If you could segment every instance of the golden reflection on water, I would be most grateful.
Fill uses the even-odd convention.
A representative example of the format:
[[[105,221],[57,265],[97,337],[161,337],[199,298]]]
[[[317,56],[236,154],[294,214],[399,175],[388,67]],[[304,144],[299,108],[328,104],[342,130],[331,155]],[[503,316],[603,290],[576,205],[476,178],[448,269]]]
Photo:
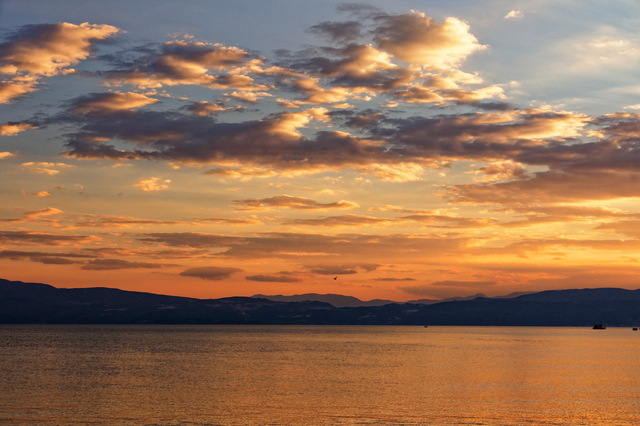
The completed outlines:
[[[54,424],[83,423],[134,424],[493,424],[639,424],[640,368],[638,361],[640,333],[625,329],[595,330],[571,328],[478,327],[263,326],[0,326],[0,423]]]

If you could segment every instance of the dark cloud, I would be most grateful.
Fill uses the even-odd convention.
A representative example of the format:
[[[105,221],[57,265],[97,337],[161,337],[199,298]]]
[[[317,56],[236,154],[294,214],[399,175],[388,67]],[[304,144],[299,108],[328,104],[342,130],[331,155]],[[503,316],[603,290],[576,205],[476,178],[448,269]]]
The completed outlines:
[[[88,242],[96,239],[96,237],[72,235],[59,235],[44,233],[25,231],[0,231],[0,243],[11,244],[22,244],[45,245],[63,245]]]
[[[640,173],[597,172],[585,171],[577,173],[564,171],[539,172],[529,179],[493,184],[470,184],[458,185],[449,189],[447,193],[454,200],[467,202],[513,204],[575,202],[583,200],[604,200],[631,197],[640,197]]]
[[[83,260],[78,260],[92,257],[93,256],[76,253],[52,252],[22,251],[2,250],[0,253],[0,259],[6,259],[17,260],[28,259],[31,261],[46,264],[66,264],[83,263]]]
[[[456,287],[466,288],[475,287],[486,287],[496,285],[496,282],[492,281],[452,281],[444,281],[434,282],[430,284],[433,286]]]
[[[251,276],[246,276],[245,279],[247,280],[261,282],[279,282],[284,283],[299,282],[302,280],[299,278],[290,276],[282,275],[255,275]]]
[[[116,160],[157,159],[195,163],[214,164],[245,162],[282,169],[318,170],[328,166],[334,168],[380,161],[386,162],[393,159],[383,147],[341,132],[318,132],[313,140],[307,139],[297,132],[297,127],[313,118],[314,111],[275,114],[262,120],[234,123],[217,123],[206,117],[184,115],[176,113],[145,111],[89,118],[81,125],[80,131],[70,136],[67,143],[67,155],[79,158],[106,158]],[[125,141],[126,145],[117,147],[115,141]]]
[[[363,27],[362,23],[355,21],[345,21],[341,22],[323,22],[309,28],[308,31],[325,37],[330,41],[336,43],[347,43],[358,39],[361,35],[361,31]]]
[[[349,267],[339,266],[328,266],[320,266],[309,269],[313,273],[323,275],[346,275],[357,274],[357,269],[350,269]]]
[[[119,60],[121,68],[117,70],[103,73],[109,85],[133,85],[142,88],[155,88],[164,86],[183,85],[198,85],[216,89],[264,90],[268,87],[256,84],[250,76],[225,73],[233,68],[243,65],[250,57],[248,52],[240,48],[224,46],[219,44],[194,41],[175,40],[158,45],[149,45],[138,51],[138,55],[133,61]],[[133,52],[127,52],[128,56]]]
[[[143,269],[152,268],[160,268],[162,265],[152,263],[142,262],[132,262],[123,260],[115,259],[96,259],[91,261],[90,261],[82,266],[81,269],[88,270],[109,270],[132,269],[145,268]]]
[[[83,115],[92,116],[111,115],[119,112],[123,112],[159,102],[158,100],[138,93],[126,93],[111,92],[107,93],[94,93],[82,96],[73,100],[69,103],[69,108],[73,113]]]
[[[395,282],[412,281],[416,281],[415,279],[411,278],[400,278],[386,277],[384,278],[380,278],[374,279],[374,281],[391,282]]]
[[[370,272],[375,270],[382,265],[376,264],[354,264],[346,265],[322,265],[308,266],[310,272],[317,274],[324,275],[349,275],[358,273],[358,270],[362,270]]]
[[[273,258],[300,259],[300,256],[345,256],[352,257],[356,255],[361,259],[370,258],[378,258],[382,252],[388,258],[402,258],[420,252],[427,256],[453,254],[466,247],[468,239],[452,236],[448,238],[413,235],[408,237],[402,234],[392,235],[341,234],[331,235],[296,233],[263,233],[258,236],[242,237],[200,233],[153,233],[140,235],[139,239],[144,242],[175,247],[190,247],[215,251],[216,256],[242,259],[249,258]],[[352,269],[358,265],[346,268]]]
[[[347,13],[353,14],[358,16],[369,17],[381,14],[383,14],[382,10],[374,6],[365,3],[349,2],[344,2],[346,3],[339,4],[336,8],[338,12]]]
[[[184,271],[180,273],[181,276],[194,277],[206,280],[223,280],[229,278],[233,274],[239,272],[243,272],[243,270],[238,268],[222,267],[215,267],[203,267],[191,268]]]

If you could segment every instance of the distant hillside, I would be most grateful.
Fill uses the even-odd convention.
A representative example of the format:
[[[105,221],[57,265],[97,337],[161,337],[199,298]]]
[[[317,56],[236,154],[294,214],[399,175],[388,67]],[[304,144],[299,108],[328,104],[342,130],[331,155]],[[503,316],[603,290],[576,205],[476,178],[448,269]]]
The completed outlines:
[[[368,301],[364,301],[355,297],[336,294],[328,294],[306,293],[286,296],[284,295],[269,295],[257,294],[250,297],[283,302],[317,301],[329,303],[338,308],[345,307],[382,306],[394,303],[401,303],[422,304],[429,305],[439,303],[452,301],[471,300],[480,297],[487,297],[483,294],[479,293],[474,295],[463,297],[455,297],[437,300],[431,299],[419,299],[402,302],[380,299],[375,299]],[[526,292],[519,292],[497,297],[494,298],[511,298],[530,293]]]
[[[331,305],[319,302],[295,303],[283,303],[244,297],[235,297],[219,299],[199,299],[160,295],[149,293],[125,291],[111,288],[99,288],[60,289],[49,285],[4,280],[0,280],[0,323],[133,323],[137,324],[152,323],[160,324],[164,323],[205,324],[286,323],[306,322],[305,316],[317,309],[322,310],[334,309]]]
[[[398,303],[390,300],[375,299],[368,301],[364,301],[352,296],[348,296],[336,294],[328,294],[306,293],[307,294],[302,294],[286,296],[282,295],[267,295],[257,294],[250,297],[255,298],[260,298],[274,301],[287,302],[318,301],[328,303],[338,308],[343,307],[376,306],[382,306],[387,304]]]
[[[375,325],[484,325],[513,326],[590,326],[596,323],[603,323],[609,326],[640,326],[640,291],[611,288],[547,291],[522,295],[511,298],[492,298],[478,297],[471,300],[451,301],[432,304],[394,303],[377,306],[337,307],[321,301],[303,301],[283,302],[260,298],[236,297],[217,299],[198,299],[119,290],[110,288],[63,289],[44,284],[28,283],[0,279],[0,323],[25,323],[164,324],[332,324]]]

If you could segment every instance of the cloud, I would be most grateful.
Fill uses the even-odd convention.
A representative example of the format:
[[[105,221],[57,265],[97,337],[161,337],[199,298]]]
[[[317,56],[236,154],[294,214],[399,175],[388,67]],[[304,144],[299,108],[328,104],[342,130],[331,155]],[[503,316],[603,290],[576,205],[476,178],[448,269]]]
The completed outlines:
[[[363,166],[357,167],[361,172],[373,175],[384,181],[393,182],[406,182],[419,181],[424,178],[424,169],[422,165],[415,163],[410,163],[400,162],[393,165],[374,163]],[[428,160],[424,166],[433,165]]]
[[[126,228],[134,227],[138,226],[141,227],[149,225],[181,225],[188,224],[188,222],[176,221],[161,221],[122,216],[111,216],[88,214],[90,215],[79,216],[73,225],[73,227],[92,227],[101,228],[105,227]]]
[[[382,265],[376,264],[350,264],[346,265],[322,265],[308,266],[309,271],[316,274],[323,275],[346,275],[357,274],[359,270],[363,270],[369,272],[375,270]]]
[[[495,219],[485,219],[469,218],[429,213],[420,213],[392,218],[383,218],[360,215],[346,215],[309,219],[296,219],[289,222],[290,224],[301,225],[333,227],[348,226],[346,227],[383,225],[406,222],[415,222],[438,228],[479,228],[488,226],[497,222]]]
[[[444,239],[440,236],[396,235],[339,234],[333,235],[298,233],[265,233],[255,236],[245,237],[203,233],[146,233],[137,237],[140,241],[155,245],[174,247],[187,247],[198,248],[201,252],[208,251],[221,258],[254,259],[293,259],[339,257],[352,257],[357,254],[360,259],[377,258],[384,252],[386,259],[404,259],[419,252],[426,256],[443,256],[457,253],[468,246],[469,239],[453,236]]]
[[[318,163],[360,161],[355,155],[381,149],[362,142],[342,132],[322,132],[316,141],[307,141],[299,130],[312,120],[327,120],[323,109],[313,108],[305,111],[274,114],[262,120],[234,123],[215,123],[207,117],[181,115],[177,113],[149,112],[139,111],[107,117],[91,117],[77,134],[72,135],[67,144],[69,148],[68,155],[81,158],[108,158],[116,160],[129,159],[163,159],[176,162],[237,164],[239,159],[246,163],[275,165],[279,168],[306,169],[318,158]],[[128,150],[117,148],[108,142],[113,139],[126,141],[145,149]]]
[[[492,286],[497,283],[493,281],[454,281],[448,280],[450,281],[444,281],[434,282],[430,284],[434,286],[457,287],[467,288],[470,287],[481,287]]]
[[[91,236],[69,235],[59,235],[44,233],[25,231],[0,231],[0,243],[9,244],[50,245],[67,245],[77,243],[84,243],[98,240],[98,238]]]
[[[21,165],[26,168],[32,172],[37,173],[44,174],[52,176],[60,173],[60,170],[56,170],[59,168],[70,168],[74,166],[64,163],[42,162],[26,162]]]
[[[244,218],[240,219],[236,218],[201,218],[197,219],[194,219],[194,222],[203,223],[221,224],[232,225],[252,225],[263,224],[264,222],[258,219],[250,218]]]
[[[378,278],[374,279],[374,281],[391,282],[413,281],[417,281],[413,278],[397,278],[389,277],[386,277],[382,278]]]
[[[107,25],[60,23],[56,24],[41,24],[24,26],[20,30],[9,35],[6,42],[0,44],[0,73],[11,77],[0,84],[0,103],[6,103],[16,98],[36,90],[38,80],[42,77],[50,77],[62,73],[75,72],[69,67],[89,57],[96,41],[108,39],[120,31],[115,27]]]
[[[204,101],[200,101],[198,102],[190,103],[183,108],[198,116],[208,116],[215,113],[226,111],[236,110],[241,110],[241,107],[226,107],[221,104],[216,103],[212,103]]]
[[[378,218],[369,216],[357,215],[342,215],[340,216],[335,216],[312,219],[296,219],[291,221],[290,224],[334,227],[339,226],[366,226],[389,223],[393,221],[390,219]]]
[[[589,200],[608,200],[632,197],[640,197],[640,174],[636,173],[577,172],[565,171],[549,171],[535,174],[533,178],[502,183],[488,184],[465,184],[452,187],[447,190],[447,194],[454,200],[466,202],[507,204],[536,203],[540,204],[549,203],[575,202]],[[525,193],[527,198],[522,199]]]
[[[500,226],[505,227],[516,227],[559,222],[565,222],[580,221],[591,222],[595,219],[602,220],[609,220],[624,221],[624,219],[631,219],[638,216],[635,214],[630,214],[615,210],[606,208],[577,206],[557,205],[541,206],[531,205],[519,207],[512,205],[505,209],[498,209],[495,211],[509,213],[510,215],[524,218],[506,222],[502,222]]]
[[[441,24],[423,13],[414,11],[408,14],[375,16],[374,20],[378,25],[375,31],[375,40],[379,48],[388,52],[405,62],[420,65],[427,69],[446,70],[458,67],[463,60],[473,53],[485,48],[469,31],[469,25],[456,18],[446,18]]]
[[[160,268],[161,265],[145,262],[132,262],[123,260],[115,259],[94,259],[81,266],[81,269],[86,270],[113,270],[146,268]]]
[[[525,166],[523,164],[509,160],[495,161],[471,172],[479,176],[474,177],[474,181],[479,182],[491,182],[505,180],[521,179],[528,177]]]
[[[76,253],[54,252],[51,253],[47,252],[23,251],[0,250],[0,259],[20,260],[27,259],[33,262],[37,262],[45,264],[69,264],[82,263],[82,260],[76,260],[87,258],[92,256]]]
[[[387,94],[408,103],[432,103],[444,106],[451,101],[459,103],[472,103],[480,100],[503,96],[503,89],[497,85],[471,90],[463,86],[480,84],[483,80],[477,75],[460,71],[459,66],[469,55],[484,48],[470,32],[467,24],[455,18],[447,18],[442,24],[420,12],[413,12],[406,14],[388,14],[378,11],[361,15],[362,21],[323,22],[310,28],[310,32],[323,36],[332,42],[332,46],[323,46],[286,55],[281,63],[299,74],[287,73],[288,77],[276,83],[298,92],[304,96],[303,100],[282,103],[293,107],[299,102],[318,104],[325,103],[341,103],[351,100],[369,100],[381,94]],[[365,23],[370,27],[371,31],[363,31]]]
[[[95,93],[75,99],[74,104],[70,107],[74,113],[82,115],[110,115],[119,112],[141,107],[159,102],[159,101],[141,94],[131,92],[125,93],[113,92],[111,93]]]
[[[34,77],[27,76],[25,77],[15,77],[9,80],[0,81],[0,104],[8,103],[13,100],[22,97],[27,94],[38,90],[38,80]]]
[[[203,267],[191,268],[184,271],[180,273],[181,276],[194,277],[200,278],[206,280],[223,280],[231,277],[232,274],[239,272],[243,272],[243,270],[238,268],[224,267],[215,267]]]
[[[503,19],[507,20],[512,19],[519,19],[523,18],[524,15],[522,11],[518,10],[512,10],[506,14]]]
[[[247,280],[261,282],[278,282],[283,283],[300,282],[301,280],[300,278],[284,275],[254,275],[252,276],[246,276],[245,279]]]
[[[345,44],[349,42],[354,41],[360,38],[363,27],[362,23],[357,21],[333,22],[325,21],[313,26],[309,28],[309,32],[317,34],[326,37],[329,41],[340,44]]]
[[[235,99],[242,102],[252,104],[256,103],[259,99],[267,97],[272,97],[273,95],[267,92],[263,92],[249,91],[245,90],[243,91],[235,91],[226,95],[227,97]]]
[[[233,203],[237,206],[236,210],[261,210],[272,207],[283,208],[313,210],[322,209],[346,209],[360,207],[356,203],[348,201],[342,200],[330,203],[320,203],[314,200],[301,197],[290,196],[285,194],[268,198],[256,199],[234,200]]]
[[[565,141],[585,135],[590,119],[584,115],[540,110],[519,110],[485,113],[450,114],[432,117],[390,118],[379,116],[376,127],[367,128],[369,138],[340,131],[319,130],[309,139],[300,130],[314,120],[321,123],[331,119],[324,109],[312,108],[304,111],[277,113],[260,120],[218,124],[207,117],[148,111],[130,111],[105,117],[101,116],[87,117],[77,133],[70,135],[67,144],[69,156],[81,158],[107,158],[115,160],[163,159],[168,161],[198,164],[217,164],[208,173],[232,177],[271,175],[274,169],[311,173],[348,167],[376,175],[385,180],[400,182],[422,179],[423,167],[438,167],[446,160],[471,159],[495,161],[499,159],[516,161],[525,164],[547,164],[572,152],[588,148],[588,144],[560,145]]]
[[[120,86],[128,84],[143,88],[159,88],[164,86],[187,85],[197,85],[215,89],[240,89],[244,91],[256,90],[261,91],[268,90],[268,86],[257,84],[248,75],[234,74],[234,70],[246,64],[250,57],[249,53],[241,48],[224,46],[217,43],[209,43],[192,40],[174,40],[160,45],[154,50],[146,49],[146,54],[139,57],[127,67],[105,74],[107,84],[113,86]]]
[[[36,128],[34,124],[26,122],[19,122],[17,123],[8,123],[0,125],[0,135],[5,136],[13,136],[18,134],[24,131]]]
[[[327,107],[269,114],[260,118],[227,122],[214,121],[208,115],[231,109],[219,103],[192,102],[176,111],[137,109],[157,102],[148,96],[130,92],[88,95],[71,101],[67,113],[51,118],[47,124],[69,124],[77,128],[68,134],[66,155],[79,158],[106,158],[114,160],[164,160],[176,163],[216,165],[208,174],[247,179],[253,176],[272,176],[275,170],[309,173],[350,167],[393,183],[424,180],[424,167],[438,167],[442,160],[474,159],[528,163],[515,157],[551,140],[565,140],[582,136],[589,118],[578,114],[537,110],[508,110],[505,103],[483,103],[479,100],[503,96],[501,85],[468,89],[483,82],[477,75],[464,72],[458,68],[467,56],[483,48],[462,21],[450,18],[440,23],[419,12],[396,15],[370,11],[360,17],[365,21],[325,22],[312,28],[313,33],[349,41],[337,46],[320,46],[286,54],[278,65],[268,66],[265,60],[239,48],[191,40],[174,41],[138,49],[132,58],[120,57],[119,70],[102,74],[111,85],[127,84],[153,88],[183,84],[195,84],[226,91],[225,96],[258,103],[263,98],[290,92],[303,98],[284,101],[297,107],[321,103],[337,105],[355,99],[367,102],[380,95],[406,103],[465,104],[494,112],[443,115],[426,118],[391,119],[378,111],[343,118],[344,122],[354,130],[354,134],[335,130],[334,121],[341,118]],[[356,30],[366,26],[370,31]]]
[[[9,158],[14,157],[16,155],[10,152],[0,152],[0,159]]]
[[[18,222],[19,223],[28,222],[38,220],[43,217],[54,215],[58,215],[64,212],[56,208],[47,208],[41,210],[25,212],[21,218],[11,219],[0,219],[0,223],[4,222],[9,223],[13,222],[14,223]]]
[[[172,181],[168,179],[163,179],[159,177],[150,177],[152,178],[140,179],[132,186],[140,188],[143,192],[151,192],[165,190],[169,188],[169,183]]]
[[[597,230],[605,230],[612,231],[621,235],[629,236],[637,239],[640,238],[640,220],[621,220],[616,222],[610,223],[602,223],[595,228]]]

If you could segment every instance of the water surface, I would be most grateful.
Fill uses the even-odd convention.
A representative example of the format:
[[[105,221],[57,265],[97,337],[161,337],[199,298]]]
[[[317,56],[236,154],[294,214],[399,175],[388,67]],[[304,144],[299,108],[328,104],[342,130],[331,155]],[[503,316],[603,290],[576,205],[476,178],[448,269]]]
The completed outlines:
[[[625,329],[596,330],[573,328],[503,327],[312,326],[27,325],[0,325],[0,422],[11,424],[427,424],[519,425],[536,424],[640,424],[640,333]]]

